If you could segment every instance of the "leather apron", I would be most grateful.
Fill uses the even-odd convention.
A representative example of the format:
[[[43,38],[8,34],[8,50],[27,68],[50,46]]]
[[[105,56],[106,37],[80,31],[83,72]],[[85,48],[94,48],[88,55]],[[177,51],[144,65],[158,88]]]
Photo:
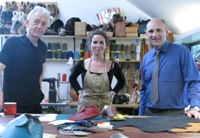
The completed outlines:
[[[87,71],[85,75],[84,81],[83,92],[83,93],[77,108],[77,111],[79,111],[85,106],[89,106],[96,105],[99,109],[101,111],[103,109],[104,105],[110,105],[110,98],[109,94],[110,90],[110,84],[108,76],[106,70],[106,65],[105,63],[105,68],[104,72],[100,74],[92,73],[90,72],[91,64],[91,58],[90,60]]]

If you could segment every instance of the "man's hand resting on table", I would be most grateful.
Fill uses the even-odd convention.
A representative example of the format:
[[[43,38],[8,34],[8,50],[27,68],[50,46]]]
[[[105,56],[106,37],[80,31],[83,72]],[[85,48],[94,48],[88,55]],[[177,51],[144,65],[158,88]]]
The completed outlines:
[[[200,119],[200,114],[197,110],[193,109],[191,109],[187,111],[186,114],[188,117],[192,117],[198,119]]]

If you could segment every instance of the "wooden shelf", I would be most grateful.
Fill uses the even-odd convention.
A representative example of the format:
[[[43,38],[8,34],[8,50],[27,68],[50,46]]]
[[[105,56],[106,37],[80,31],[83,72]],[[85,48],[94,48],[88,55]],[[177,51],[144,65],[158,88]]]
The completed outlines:
[[[68,59],[46,59],[46,61],[52,62],[56,62],[54,61],[59,62],[59,61],[62,62],[68,62]]]
[[[83,39],[87,39],[87,36],[80,36],[68,35],[64,36],[54,35],[44,35],[40,38],[72,38]],[[137,40],[135,39],[140,40],[144,39],[146,38],[138,37],[108,37],[109,40],[132,40],[130,39]],[[0,34],[0,37],[7,37],[18,36],[22,36],[20,35],[6,34]]]
[[[74,38],[74,36],[68,35],[64,36],[54,35],[43,35],[42,38]]]
[[[136,37],[108,37],[109,40],[141,40],[146,38]]]
[[[67,62],[70,60],[66,59],[46,59],[46,61],[51,62]],[[140,63],[140,61],[120,61],[117,63]],[[74,59],[74,63],[75,62],[81,61],[78,59]],[[117,62],[117,61],[116,60],[116,62]]]

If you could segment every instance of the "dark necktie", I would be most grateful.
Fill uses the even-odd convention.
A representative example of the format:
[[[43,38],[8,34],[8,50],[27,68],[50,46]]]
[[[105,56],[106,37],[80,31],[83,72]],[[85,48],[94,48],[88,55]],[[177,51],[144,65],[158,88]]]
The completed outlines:
[[[152,78],[152,84],[151,95],[150,99],[151,97],[151,101],[153,105],[157,103],[158,101],[158,79],[159,65],[159,55],[160,51],[156,51],[156,59],[155,60],[153,73]]]

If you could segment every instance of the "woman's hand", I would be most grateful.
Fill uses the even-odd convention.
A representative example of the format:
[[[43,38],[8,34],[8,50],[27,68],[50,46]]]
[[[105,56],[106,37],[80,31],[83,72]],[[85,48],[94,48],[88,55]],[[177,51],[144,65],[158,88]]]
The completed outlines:
[[[110,102],[112,103],[115,95],[117,94],[113,91],[111,91],[110,94]]]
[[[83,92],[84,91],[80,90],[78,91],[79,95],[78,102],[80,102]]]
[[[3,93],[1,89],[0,91],[0,112],[2,112],[3,106]]]

